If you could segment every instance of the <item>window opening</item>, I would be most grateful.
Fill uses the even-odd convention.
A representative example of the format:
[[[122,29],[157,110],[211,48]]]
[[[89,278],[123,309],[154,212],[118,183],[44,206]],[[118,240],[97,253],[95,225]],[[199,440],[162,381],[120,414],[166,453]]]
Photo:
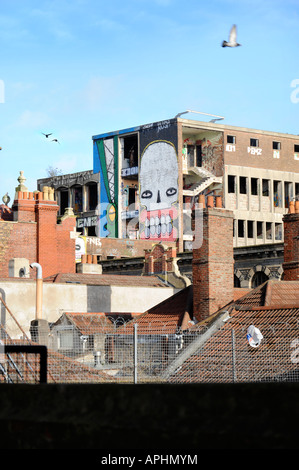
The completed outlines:
[[[238,220],[238,237],[240,238],[244,238],[244,220]]]
[[[282,199],[281,201],[282,195],[282,182],[280,181],[274,181],[273,184],[274,202],[274,207],[281,207],[282,205]]]
[[[259,145],[259,140],[254,138],[250,138],[250,146],[253,147],[258,147]]]
[[[272,240],[272,223],[270,222],[266,222],[266,239],[268,240]]]
[[[248,220],[247,223],[247,237],[252,239],[253,237],[253,222],[252,220]]]
[[[256,178],[251,178],[251,194],[254,195],[258,195],[258,179]]]
[[[275,150],[280,150],[281,148],[281,143],[277,141],[273,141],[272,146],[274,151]]]
[[[232,135],[227,135],[227,143],[234,144],[236,143],[236,137]]]
[[[236,191],[236,186],[235,181],[236,183],[236,177],[233,175],[228,175],[228,193],[235,193]]]
[[[270,181],[267,179],[263,179],[262,182],[262,195],[266,197],[268,197],[270,194],[269,185],[270,187]]]
[[[240,194],[247,194],[247,178],[245,177],[240,177]]]
[[[258,221],[257,224],[257,239],[262,239],[263,237],[263,222]]]

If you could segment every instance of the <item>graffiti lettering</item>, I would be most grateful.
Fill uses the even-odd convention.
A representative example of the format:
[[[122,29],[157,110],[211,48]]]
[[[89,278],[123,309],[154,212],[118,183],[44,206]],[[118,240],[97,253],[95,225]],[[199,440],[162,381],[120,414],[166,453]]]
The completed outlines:
[[[158,124],[158,132],[164,129],[168,129],[166,128],[170,127],[170,121],[168,120],[160,122]]]
[[[248,147],[248,153],[252,154],[253,155],[262,155],[262,149],[260,148],[252,147]]]

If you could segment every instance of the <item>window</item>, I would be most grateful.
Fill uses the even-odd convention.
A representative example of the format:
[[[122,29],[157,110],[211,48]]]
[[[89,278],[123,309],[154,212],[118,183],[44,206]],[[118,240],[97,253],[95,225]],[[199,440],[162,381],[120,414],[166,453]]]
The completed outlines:
[[[247,194],[247,178],[245,177],[240,177],[240,194]]]
[[[258,178],[251,178],[251,194],[254,195],[258,195]]]
[[[255,288],[267,281],[269,279],[267,275],[262,271],[257,271],[253,276],[251,282],[251,287],[254,288]]]
[[[236,182],[236,177],[233,175],[228,175],[228,193],[235,193],[236,191],[235,185],[236,186],[235,180]]]
[[[290,201],[293,199],[293,184],[290,182],[286,182],[284,183],[285,199],[285,208],[288,208],[289,206]]]
[[[266,239],[268,240],[272,240],[272,223],[270,222],[266,222]]]
[[[240,238],[244,238],[244,220],[238,220],[238,237]]]
[[[281,148],[281,143],[277,141],[273,141],[272,146],[274,151],[275,150],[280,150]]]
[[[282,224],[280,223],[275,223],[275,240],[282,240]]]
[[[299,183],[295,183],[295,196],[297,200],[299,197]]]
[[[273,181],[273,185],[274,207],[281,207],[282,205],[282,182],[280,181]]]
[[[250,138],[250,146],[253,147],[258,147],[259,145],[259,140],[254,138]]]
[[[252,220],[248,220],[247,223],[247,237],[249,238],[253,238],[253,222]]]
[[[268,197],[270,194],[270,181],[267,179],[263,179],[262,182],[262,194],[264,197]]]
[[[297,153],[299,152],[299,144],[295,144],[294,147],[294,152]]]
[[[231,135],[227,135],[227,143],[234,144],[236,143],[236,137]]]
[[[262,239],[263,237],[263,222],[259,222],[258,220],[257,225],[257,237],[258,239]]]

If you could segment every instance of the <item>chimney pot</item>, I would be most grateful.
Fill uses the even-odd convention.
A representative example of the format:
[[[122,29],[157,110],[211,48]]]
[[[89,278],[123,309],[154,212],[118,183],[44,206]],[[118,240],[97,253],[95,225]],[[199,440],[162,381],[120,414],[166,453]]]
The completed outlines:
[[[221,208],[222,208],[222,200],[221,196],[216,196],[216,207]]]

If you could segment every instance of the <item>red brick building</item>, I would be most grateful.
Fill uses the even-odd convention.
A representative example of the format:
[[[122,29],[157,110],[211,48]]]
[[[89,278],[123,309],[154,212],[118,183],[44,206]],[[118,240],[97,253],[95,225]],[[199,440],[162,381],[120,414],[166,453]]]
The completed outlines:
[[[53,197],[52,192],[30,192],[18,191],[11,209],[4,205],[1,206],[0,217],[0,277],[9,277],[9,261],[15,258],[23,258],[28,259],[30,264],[34,262],[38,263],[42,266],[43,278],[59,272],[64,273],[76,273],[75,258],[75,237],[71,235],[75,230],[76,220],[73,214],[64,216],[59,224],[57,221],[57,213],[59,208]],[[35,277],[35,270],[29,270],[29,277]]]

